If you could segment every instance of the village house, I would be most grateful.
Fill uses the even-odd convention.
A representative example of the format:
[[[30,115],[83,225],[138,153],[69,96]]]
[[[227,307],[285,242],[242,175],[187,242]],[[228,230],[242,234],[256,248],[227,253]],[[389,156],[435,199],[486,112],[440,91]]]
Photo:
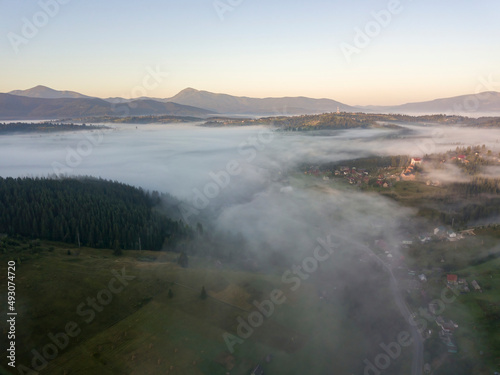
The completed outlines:
[[[436,318],[436,322],[438,326],[442,329],[443,332],[448,333],[453,333],[458,326],[458,325],[451,320],[450,320],[447,322],[440,316]]]
[[[446,346],[449,353],[457,353],[457,346],[453,339],[453,334],[458,325],[451,320],[449,322],[445,322],[443,318],[440,315],[436,320],[437,325],[442,329],[439,333],[439,337]]]
[[[422,159],[420,158],[412,158],[411,161],[411,165],[418,165],[422,164]]]
[[[457,285],[458,283],[458,276],[453,274],[449,274],[448,276],[447,274],[447,281],[448,285]]]

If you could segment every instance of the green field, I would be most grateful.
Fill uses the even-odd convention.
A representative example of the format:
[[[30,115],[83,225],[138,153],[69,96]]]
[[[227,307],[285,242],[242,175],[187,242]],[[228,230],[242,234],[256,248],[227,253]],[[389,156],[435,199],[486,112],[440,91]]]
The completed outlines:
[[[500,369],[500,258],[479,265],[461,269],[456,272],[460,277],[465,277],[469,280],[476,280],[481,287],[483,293],[473,292],[461,295],[449,310],[449,317],[459,323],[460,327],[457,331],[456,336],[463,358],[478,362],[485,361],[492,364]]]
[[[165,252],[127,251],[120,257],[113,256],[111,250],[81,249],[63,244],[18,239],[13,241],[0,257],[2,264],[1,289],[6,290],[6,265],[8,260],[16,260],[16,308],[18,313],[16,330],[17,364],[32,368],[33,350],[43,354],[52,343],[49,334],[57,335],[67,329],[66,325],[73,321],[79,333],[69,338],[68,345],[58,349],[54,359],[38,363],[41,374],[248,374],[255,365],[261,364],[267,373],[276,374],[361,373],[364,360],[381,351],[376,342],[366,340],[366,327],[376,327],[353,316],[342,301],[342,293],[331,288],[331,274],[319,272],[293,292],[281,282],[281,272],[268,274],[244,272],[227,267],[217,267],[206,259],[190,257],[190,267],[186,269],[176,265],[178,254]],[[256,309],[251,302],[267,300],[274,289],[284,290],[286,302],[275,306],[274,313],[243,342],[234,346],[234,353],[230,353],[222,336],[226,332],[236,335],[238,316],[246,320],[249,313]],[[110,280],[114,278],[114,271],[135,277],[108,301],[102,291],[110,289]],[[379,304],[373,318],[390,321],[397,313],[389,297],[377,298]],[[387,373],[397,373],[410,362],[411,352],[407,351],[395,362]],[[88,297],[107,301],[94,308],[87,301]],[[328,299],[318,298],[319,287],[331,292]],[[201,286],[207,289],[208,299],[200,299]],[[395,336],[388,329],[384,334],[391,339]],[[1,358],[1,365],[7,369],[6,358]],[[269,363],[263,359],[269,355],[273,357]],[[92,319],[88,309],[94,310]],[[2,351],[7,340],[2,340]],[[170,299],[169,288],[174,295]]]

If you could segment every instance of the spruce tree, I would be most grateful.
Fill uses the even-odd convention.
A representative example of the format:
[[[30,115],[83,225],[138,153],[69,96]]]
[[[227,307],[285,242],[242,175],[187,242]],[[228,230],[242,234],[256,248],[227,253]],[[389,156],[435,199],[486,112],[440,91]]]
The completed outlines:
[[[201,299],[204,300],[207,298],[207,293],[204,286],[202,286],[202,288],[200,296]]]

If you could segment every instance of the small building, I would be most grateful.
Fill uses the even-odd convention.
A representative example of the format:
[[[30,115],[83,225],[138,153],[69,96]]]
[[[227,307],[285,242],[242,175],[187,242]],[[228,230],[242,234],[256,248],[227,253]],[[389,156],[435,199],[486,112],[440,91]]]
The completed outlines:
[[[441,335],[449,338],[458,327],[458,324],[454,323],[451,319],[447,322],[440,316],[436,319],[436,323],[441,329]]]
[[[411,165],[420,165],[422,163],[422,159],[420,158],[412,158],[411,161]]]
[[[450,285],[457,285],[458,283],[458,276],[453,274],[449,274],[448,276],[447,274],[447,283]]]

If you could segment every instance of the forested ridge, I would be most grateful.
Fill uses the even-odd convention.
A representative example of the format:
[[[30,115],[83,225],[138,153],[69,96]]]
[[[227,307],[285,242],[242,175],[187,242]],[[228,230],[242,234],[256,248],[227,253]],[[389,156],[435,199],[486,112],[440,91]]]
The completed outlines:
[[[58,123],[47,121],[46,122],[32,123],[21,122],[5,123],[0,123],[0,134],[21,133],[30,133],[34,132],[43,133],[61,132],[68,131],[80,131],[97,130],[110,129],[109,127],[97,125],[88,125],[84,124],[80,125],[71,123]]]
[[[189,230],[183,223],[172,220],[155,209],[160,200],[157,191],[150,194],[140,189],[120,183],[101,179],[85,178],[68,178],[60,179],[38,178],[0,178],[0,233],[79,244],[89,247],[123,249],[139,249],[160,250],[164,246],[174,246],[177,241],[189,235]]]
[[[353,113],[340,112],[342,113],[327,113],[310,115],[288,116],[278,116],[248,119],[250,118],[212,117],[203,125],[208,126],[235,126],[258,125],[269,125],[285,131],[305,131],[310,130],[335,129],[368,128],[374,126],[379,126],[383,123],[383,127],[397,127],[399,123],[417,123],[432,124],[457,125],[475,127],[500,127],[500,117],[491,117],[471,118],[462,116],[442,115],[430,115],[414,116],[399,114],[354,113]]]

